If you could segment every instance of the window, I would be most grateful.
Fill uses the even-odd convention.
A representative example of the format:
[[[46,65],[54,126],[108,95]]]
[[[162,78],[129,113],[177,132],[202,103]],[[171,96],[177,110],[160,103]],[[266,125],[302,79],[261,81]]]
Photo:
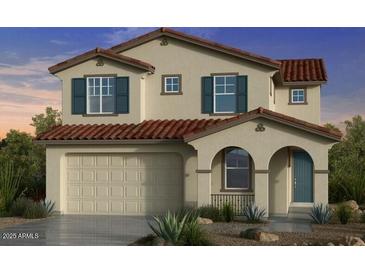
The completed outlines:
[[[181,94],[182,90],[181,89],[181,75],[163,75],[162,78],[162,94]]]
[[[296,104],[302,104],[306,102],[305,94],[305,90],[303,89],[291,89],[291,103]]]
[[[236,112],[236,105],[237,107],[236,98],[236,75],[220,75],[218,76],[214,76],[214,113],[232,113]]]
[[[114,113],[115,107],[115,95],[114,97],[115,89],[115,77],[88,77],[87,80],[87,88],[88,94],[87,99],[88,97],[87,104],[87,113],[92,114],[105,114]]]
[[[250,156],[245,150],[236,148],[229,148],[225,150],[225,189],[250,189]]]

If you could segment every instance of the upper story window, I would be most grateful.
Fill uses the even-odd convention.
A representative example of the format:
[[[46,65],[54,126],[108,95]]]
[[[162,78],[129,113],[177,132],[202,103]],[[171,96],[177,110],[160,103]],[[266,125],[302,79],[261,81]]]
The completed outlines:
[[[250,157],[247,151],[239,148],[227,148],[225,151],[225,188],[228,189],[246,190],[250,189]]]
[[[115,77],[87,77],[87,114],[107,114],[114,113],[115,107]]]
[[[290,103],[293,104],[305,104],[306,102],[306,93],[305,89],[301,88],[290,89]]]
[[[162,75],[162,94],[182,94],[181,83],[181,75]]]
[[[236,112],[237,106],[236,97],[236,85],[237,87],[236,75],[216,75],[213,82],[214,88],[214,98],[213,96],[214,104],[214,113],[232,113]]]

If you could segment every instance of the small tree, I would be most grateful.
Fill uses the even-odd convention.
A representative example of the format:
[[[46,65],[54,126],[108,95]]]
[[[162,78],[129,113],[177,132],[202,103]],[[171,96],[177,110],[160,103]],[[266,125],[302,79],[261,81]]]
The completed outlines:
[[[38,114],[33,116],[32,119],[33,123],[31,125],[35,127],[35,134],[38,135],[50,129],[55,126],[60,125],[62,122],[61,118],[61,114],[62,113],[57,110],[52,109],[52,107],[47,107],[45,111],[45,113]]]

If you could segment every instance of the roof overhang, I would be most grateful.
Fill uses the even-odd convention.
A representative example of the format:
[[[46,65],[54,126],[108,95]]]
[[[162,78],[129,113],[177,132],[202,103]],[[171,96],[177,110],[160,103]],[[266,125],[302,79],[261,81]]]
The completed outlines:
[[[180,32],[169,28],[160,28],[156,30],[128,41],[112,47],[109,49],[117,53],[119,53],[143,44],[153,40],[160,37],[170,37],[182,41],[196,45],[226,54],[239,58],[261,64],[274,69],[279,69],[282,62],[255,54],[236,48],[231,47],[191,35]]]
[[[117,54],[110,50],[100,49],[102,48],[97,48],[89,51],[60,63],[53,66],[48,69],[51,74],[54,74],[72,67],[94,58],[101,57],[111,60],[143,70],[149,72],[154,73],[155,67],[150,64],[146,62],[119,54]]]
[[[259,108],[244,114],[229,119],[211,127],[204,129],[188,134],[184,136],[184,141],[188,143],[195,140],[230,128],[258,118],[263,118],[283,124],[313,134],[320,136],[335,142],[339,142],[342,138],[342,134],[326,128],[321,126],[310,123],[286,115],[280,114],[263,108]]]
[[[36,139],[32,141],[37,144],[46,145],[127,145],[160,144],[176,144],[183,143],[185,142],[181,139],[141,139],[129,140],[131,139],[125,140],[38,140]]]

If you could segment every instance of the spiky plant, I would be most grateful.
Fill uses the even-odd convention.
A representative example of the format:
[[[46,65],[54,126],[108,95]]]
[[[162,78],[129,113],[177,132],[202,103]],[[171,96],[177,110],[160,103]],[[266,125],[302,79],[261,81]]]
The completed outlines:
[[[47,209],[45,208],[41,202],[33,202],[25,211],[23,215],[24,218],[29,219],[35,219],[46,218],[48,215]]]
[[[180,244],[182,235],[186,221],[188,216],[186,215],[181,218],[178,217],[177,214],[173,214],[169,210],[165,215],[160,217],[154,216],[153,218],[155,225],[149,222],[147,223],[156,236],[161,238],[170,243],[174,245]]]
[[[230,222],[233,221],[234,217],[234,211],[233,206],[229,203],[225,203],[223,206],[221,215],[222,214],[223,218],[226,222]]]
[[[43,200],[42,203],[43,206],[46,210],[48,214],[48,216],[51,216],[54,212],[55,202],[54,202],[50,200]]]
[[[341,204],[337,206],[336,210],[336,214],[342,225],[343,224],[347,224],[350,219],[352,216],[352,211],[350,207],[344,204]]]
[[[317,204],[313,205],[313,206],[310,213],[309,214],[312,219],[314,223],[321,224],[325,224],[329,223],[333,215],[333,213],[329,206],[321,203],[322,204]]]
[[[250,203],[248,206],[244,207],[243,211],[243,215],[249,223],[258,223],[263,221],[263,217],[265,216],[266,212],[267,211],[263,208],[261,208],[253,203]]]
[[[196,222],[198,221],[195,221],[191,222],[187,222],[185,225],[182,236],[182,242],[184,245],[191,246],[206,246],[211,245],[207,232]]]
[[[19,187],[22,176],[22,171],[15,168],[13,162],[8,161],[0,164],[0,211],[9,211],[11,206],[14,201],[19,195]]]
[[[203,218],[207,218],[212,220],[214,222],[220,221],[222,220],[221,211],[217,207],[210,205],[205,205],[207,206],[202,206],[198,208],[199,216]]]

